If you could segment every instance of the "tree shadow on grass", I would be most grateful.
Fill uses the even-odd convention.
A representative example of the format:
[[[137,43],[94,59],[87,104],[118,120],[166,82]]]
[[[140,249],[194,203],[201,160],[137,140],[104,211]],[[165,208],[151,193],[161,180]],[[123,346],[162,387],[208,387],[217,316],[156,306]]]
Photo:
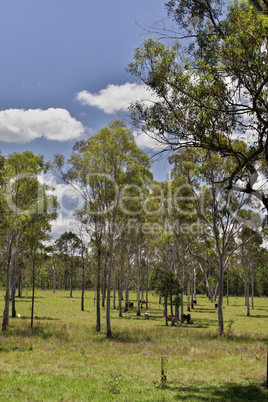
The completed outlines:
[[[268,400],[268,390],[264,386],[252,384],[246,384],[226,383],[219,386],[212,386],[214,385],[206,386],[181,386],[173,388],[177,392],[177,396],[173,399],[184,401],[182,400],[189,401],[187,400],[196,401],[206,401],[211,400],[228,402],[227,401],[233,402],[246,401],[263,402]]]
[[[44,339],[58,338],[59,339],[67,339],[67,335],[63,327],[61,328],[54,326],[49,326],[39,325],[34,323],[34,326],[31,328],[30,326],[24,327],[19,327],[15,326],[13,327],[9,327],[7,331],[2,332],[1,335],[3,337],[12,339],[17,337],[28,338],[34,338],[36,337]]]
[[[59,319],[57,318],[47,317],[43,317],[35,316],[34,318],[34,322],[35,320],[42,321],[59,321]],[[12,317],[13,319],[24,320],[29,320],[32,318],[29,316],[21,316],[19,317]]]

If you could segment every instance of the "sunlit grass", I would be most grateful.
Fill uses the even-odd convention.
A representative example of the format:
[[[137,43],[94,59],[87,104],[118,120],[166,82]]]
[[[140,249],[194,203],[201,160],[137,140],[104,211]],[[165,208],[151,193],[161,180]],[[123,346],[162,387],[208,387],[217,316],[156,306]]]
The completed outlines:
[[[103,400],[139,401],[200,400],[241,400],[263,401],[268,395],[263,385],[266,373],[266,345],[268,341],[268,300],[264,298],[255,299],[255,309],[251,311],[251,316],[247,317],[243,298],[230,298],[230,304],[224,308],[225,337],[217,338],[217,312],[214,305],[203,296],[198,297],[196,308],[191,311],[192,323],[180,325],[176,327],[166,327],[163,317],[163,307],[159,305],[156,297],[150,295],[149,311],[150,319],[145,321],[143,314],[137,318],[134,308],[119,318],[117,309],[111,312],[113,339],[105,339],[105,308],[101,313],[102,328],[100,333],[95,331],[95,309],[92,292],[86,293],[85,312],[80,311],[80,293],[76,291],[73,298],[69,298],[68,292],[58,291],[55,295],[47,291],[37,291],[36,298],[34,328],[30,329],[30,294],[25,293],[23,299],[16,299],[16,310],[22,317],[10,319],[10,324],[7,331],[0,333],[0,400],[66,401]],[[160,362],[162,356],[166,357],[167,388],[163,390],[158,388],[160,377]],[[3,310],[3,291],[0,296]],[[131,294],[132,298],[135,304],[135,295]]]

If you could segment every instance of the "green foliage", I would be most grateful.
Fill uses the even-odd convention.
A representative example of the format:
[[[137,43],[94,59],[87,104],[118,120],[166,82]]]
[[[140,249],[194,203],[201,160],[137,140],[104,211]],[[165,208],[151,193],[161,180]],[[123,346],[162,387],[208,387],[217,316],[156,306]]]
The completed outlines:
[[[267,90],[268,63],[267,40],[268,24],[267,1],[250,1],[244,0],[231,2],[227,7],[223,0],[205,1],[172,0],[166,3],[168,17],[177,25],[178,31],[167,23],[162,31],[163,37],[170,40],[163,42],[147,38],[140,47],[135,50],[133,62],[129,66],[128,71],[144,82],[155,96],[153,103],[137,102],[131,106],[133,122],[145,132],[151,134],[170,151],[187,147],[200,148],[216,152],[224,158],[232,157],[232,167],[226,170],[224,180],[228,187],[247,194],[251,194],[260,199],[268,211],[268,199],[262,191],[253,187],[260,172],[267,174],[268,154],[267,143]],[[244,185],[234,185],[242,179]]]
[[[173,304],[178,307],[180,305],[180,301],[181,287],[179,279],[173,271],[166,270],[160,267],[155,267],[152,272],[149,279],[151,288],[155,293],[161,296],[166,300],[170,297],[173,301]],[[174,298],[171,296],[175,296]]]

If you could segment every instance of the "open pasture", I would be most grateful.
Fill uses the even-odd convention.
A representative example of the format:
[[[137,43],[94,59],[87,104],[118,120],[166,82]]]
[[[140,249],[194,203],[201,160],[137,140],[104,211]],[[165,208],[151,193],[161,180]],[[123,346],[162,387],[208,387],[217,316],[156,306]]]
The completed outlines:
[[[124,318],[119,318],[117,310],[112,311],[112,325],[113,339],[105,339],[105,310],[102,311],[102,329],[100,334],[95,331],[95,312],[93,292],[86,292],[85,311],[80,312],[80,292],[74,291],[74,298],[69,298],[69,292],[57,291],[55,296],[51,291],[36,291],[34,328],[30,329],[30,311],[31,305],[30,292],[25,291],[22,299],[16,299],[16,309],[21,318],[11,318],[7,332],[0,332],[0,401],[105,401],[109,400],[126,401],[169,401],[173,400],[190,401],[261,401],[268,400],[268,392],[265,388],[268,333],[268,298],[255,298],[255,309],[251,311],[251,316],[247,317],[243,298],[230,298],[228,307],[224,300],[225,337],[217,338],[217,308],[203,296],[198,296],[195,308],[191,311],[192,323],[166,328],[163,316],[163,307],[159,306],[157,297],[150,295],[149,308],[150,320],[144,320],[145,307],[140,318],[136,316],[135,294],[131,294],[130,300],[134,302],[134,308],[123,314]],[[164,373],[167,379],[165,389],[161,389],[161,357],[164,357]],[[1,312],[4,308],[3,299],[4,293],[1,292]]]

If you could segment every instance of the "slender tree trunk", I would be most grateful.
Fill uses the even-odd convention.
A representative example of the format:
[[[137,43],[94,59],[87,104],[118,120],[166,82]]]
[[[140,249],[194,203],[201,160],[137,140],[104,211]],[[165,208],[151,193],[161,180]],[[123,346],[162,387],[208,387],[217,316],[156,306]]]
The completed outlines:
[[[124,252],[123,245],[123,237],[121,234],[121,248],[120,265],[120,269],[119,286],[119,307],[119,317],[122,317],[122,308],[123,290],[123,279],[124,265],[124,261],[123,250]]]
[[[70,298],[74,297],[72,296],[73,286],[72,280],[74,279],[72,278],[73,272],[73,263],[72,258],[71,256],[71,260],[70,275]]]
[[[183,260],[182,265],[182,276],[181,283],[182,287],[181,298],[181,323],[183,323],[184,306],[184,290],[185,274],[185,265]]]
[[[141,315],[140,310],[140,250],[138,246],[137,255],[137,316],[139,316]]]
[[[246,279],[245,286],[245,298],[247,310],[247,316],[250,316],[250,310],[249,295],[249,283]]]
[[[114,310],[116,307],[116,270],[114,266],[113,267],[113,304],[112,309]]]
[[[214,296],[213,300],[216,301],[217,299],[217,295],[219,291],[219,285],[220,287],[219,283],[219,281],[216,285]],[[223,283],[222,281],[222,288],[224,284],[224,279],[222,279]]]
[[[129,277],[130,263],[130,259],[128,254],[127,257],[127,263],[125,279],[125,307],[124,311],[128,311],[129,295]]]
[[[196,302],[196,268],[194,268],[194,290],[193,288],[194,295],[194,299]]]
[[[12,309],[12,317],[16,317],[16,308],[15,304],[16,304],[15,298],[16,294],[16,285],[17,267],[17,259],[16,257],[17,253],[16,253],[13,259],[12,270],[11,287],[11,291]]]
[[[221,336],[224,334],[224,330],[223,311],[223,296],[224,286],[223,288],[224,280],[224,272],[222,260],[220,260],[219,275],[218,288],[219,292],[218,297],[218,335]],[[222,258],[222,256],[219,257]]]
[[[33,264],[32,279],[32,298],[31,315],[31,328],[33,328],[33,323],[34,309],[35,293],[35,257],[33,257],[32,264]]]
[[[251,278],[251,308],[254,309],[254,275],[252,271]]]
[[[226,294],[227,300],[227,304],[229,307],[229,269],[227,269],[227,289]]]
[[[113,234],[114,228],[114,221],[115,217],[113,217],[113,220],[109,227],[109,265],[108,272],[107,293],[106,314],[106,334],[107,338],[112,338],[111,321],[110,313],[111,303],[111,282],[112,276],[113,258],[114,238],[114,232]]]
[[[23,288],[22,280],[23,282],[22,272],[19,272],[18,288],[18,297],[21,298],[22,298],[22,286]]]
[[[104,270],[102,284],[102,306],[104,309],[105,305],[106,296],[107,286],[107,255],[105,255]]]
[[[11,274],[12,254],[12,244],[10,244],[9,247],[8,258],[6,272],[6,288],[5,301],[5,305],[3,314],[2,331],[4,331],[6,330],[9,323],[9,312],[10,296],[10,292]]]
[[[187,311],[189,312],[191,311],[190,304],[190,292],[191,294],[190,289],[190,282],[188,279],[187,288]]]
[[[166,326],[168,326],[168,322],[167,311],[167,297],[165,297],[164,300],[164,313],[166,324]]]
[[[146,297],[145,302],[146,300],[146,310],[148,310],[148,302],[149,286],[149,267],[148,262],[147,260],[146,269]]]
[[[55,258],[53,255],[53,293],[55,296],[56,282],[56,274],[55,269],[56,271],[55,262]]]
[[[82,256],[81,254],[82,262],[82,285],[81,302],[81,311],[84,311],[84,301],[85,285],[85,269],[84,254],[84,250],[82,250]],[[84,247],[83,245],[82,247]]]
[[[98,244],[97,259],[97,282],[96,286],[97,290],[96,311],[96,331],[98,331],[98,333],[101,329],[101,318],[100,299],[100,283],[101,265],[101,249],[99,245]]]
[[[194,297],[193,282],[193,278],[192,278],[190,283],[191,295],[191,309],[194,309],[194,302],[193,304]]]

